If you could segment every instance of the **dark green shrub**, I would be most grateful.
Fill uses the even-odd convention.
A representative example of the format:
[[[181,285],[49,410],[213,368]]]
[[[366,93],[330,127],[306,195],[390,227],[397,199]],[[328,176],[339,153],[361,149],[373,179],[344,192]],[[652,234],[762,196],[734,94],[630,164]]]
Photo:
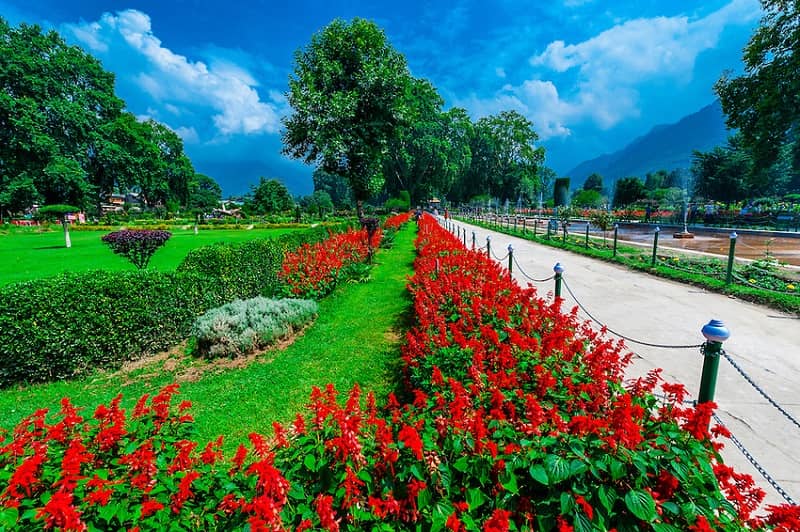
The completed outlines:
[[[305,325],[315,317],[318,311],[318,304],[312,300],[290,299],[272,299],[257,297],[246,300],[238,300],[210,310],[195,320],[192,330],[192,339],[197,354],[211,358],[241,356],[266,347]]]
[[[178,272],[189,272],[214,278],[216,285],[216,289],[222,296],[224,301],[232,301],[236,299],[247,299],[259,296],[269,297],[277,294],[281,286],[278,276],[286,252],[297,248],[304,243],[316,243],[328,237],[330,229],[320,226],[309,230],[290,233],[271,239],[264,239],[235,244],[225,243],[202,247],[191,251],[178,268]]]
[[[124,361],[139,358],[142,354],[168,348],[188,336],[194,319],[208,309],[223,303],[211,279],[193,274],[169,274],[150,272],[110,272],[97,271],[80,274],[66,274],[56,277],[10,285],[0,290],[0,387],[21,383],[41,382],[72,377],[95,369],[119,367]]]

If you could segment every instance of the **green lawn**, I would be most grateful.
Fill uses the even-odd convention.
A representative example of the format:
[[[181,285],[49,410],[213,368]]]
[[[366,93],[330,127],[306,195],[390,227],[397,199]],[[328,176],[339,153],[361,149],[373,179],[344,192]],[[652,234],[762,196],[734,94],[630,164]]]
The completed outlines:
[[[342,285],[322,301],[318,320],[286,349],[270,352],[243,368],[208,368],[202,373],[197,369],[203,366],[181,356],[162,356],[160,360],[132,371],[104,374],[70,382],[60,382],[20,389],[0,390],[0,427],[9,429],[23,417],[44,406],[57,411],[60,397],[71,397],[76,404],[86,407],[85,414],[90,414],[99,403],[105,402],[118,393],[124,393],[124,404],[129,408],[142,393],[154,393],[162,386],[176,380],[181,381],[181,399],[192,400],[199,440],[207,441],[222,433],[226,438],[226,449],[231,450],[252,431],[270,432],[272,420],[289,421],[307,404],[311,387],[333,383],[344,395],[356,382],[365,390],[374,390],[379,400],[396,387],[398,381],[399,349],[410,308],[410,299],[405,289],[407,278],[413,271],[415,227],[411,223],[397,234],[393,249],[378,252],[369,283]]]
[[[100,239],[109,231],[70,231],[72,247],[68,249],[64,246],[64,235],[62,230],[39,232],[27,228],[0,235],[0,286],[16,282],[51,276],[67,271],[74,272],[93,270],[131,270],[136,269],[129,261],[113,253]],[[196,235],[189,229],[171,229],[172,237],[153,257],[148,268],[160,271],[170,271],[175,269],[191,249],[217,242],[238,242],[260,238],[271,238],[298,229],[202,230]]]

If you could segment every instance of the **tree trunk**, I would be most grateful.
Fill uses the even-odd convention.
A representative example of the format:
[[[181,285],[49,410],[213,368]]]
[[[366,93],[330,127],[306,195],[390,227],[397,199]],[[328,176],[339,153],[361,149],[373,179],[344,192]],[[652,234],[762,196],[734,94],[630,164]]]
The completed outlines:
[[[356,202],[358,219],[360,220],[364,217],[363,206],[363,201],[361,200],[357,200]]]

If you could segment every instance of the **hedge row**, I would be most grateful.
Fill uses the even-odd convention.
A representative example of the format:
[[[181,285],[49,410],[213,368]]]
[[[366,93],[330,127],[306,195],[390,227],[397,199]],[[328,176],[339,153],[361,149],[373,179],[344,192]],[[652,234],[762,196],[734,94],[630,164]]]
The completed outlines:
[[[237,245],[219,244],[192,251],[175,273],[141,272],[94,272],[70,274],[9,285],[0,289],[0,387],[70,378],[98,369],[113,369],[146,353],[165,349],[188,337],[193,321],[205,311],[234,300],[273,295],[279,291],[277,274],[285,253],[304,243],[321,241],[330,233],[324,227],[264,240],[256,240]]]

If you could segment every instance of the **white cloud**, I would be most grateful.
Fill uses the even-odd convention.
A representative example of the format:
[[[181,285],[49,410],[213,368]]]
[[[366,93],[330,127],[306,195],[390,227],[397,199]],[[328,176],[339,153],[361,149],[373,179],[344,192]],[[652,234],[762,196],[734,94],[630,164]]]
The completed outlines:
[[[276,132],[280,126],[279,114],[274,103],[262,102],[256,88],[259,84],[246,70],[226,60],[213,60],[210,66],[200,61],[192,61],[163,46],[161,41],[153,34],[149,15],[133,9],[112,14],[106,13],[96,22],[67,26],[74,36],[92,50],[102,55],[131,54],[143,62],[142,72],[131,74],[137,85],[172,114],[183,104],[210,108],[213,112],[212,121],[222,135]]]
[[[723,29],[729,25],[751,23],[761,15],[759,0],[731,0],[726,6],[702,18],[692,19],[686,16],[643,18],[624,21],[583,42],[568,44],[561,40],[553,41],[540,53],[531,57],[530,63],[536,70],[535,77],[515,86],[505,86],[490,99],[480,103],[474,96],[462,103],[479,116],[502,109],[498,103],[507,104],[531,118],[542,138],[570,135],[569,125],[589,119],[603,129],[611,128],[624,119],[639,116],[639,84],[651,81],[684,84],[691,80],[698,54],[717,46]],[[547,77],[570,80],[572,89],[565,93],[552,81],[542,81]]]
[[[496,67],[495,70],[496,75],[500,78],[506,78],[506,73],[503,67]]]
[[[199,136],[197,132],[194,127],[179,127],[174,130],[176,134],[178,134],[186,144],[195,144],[199,142]]]

